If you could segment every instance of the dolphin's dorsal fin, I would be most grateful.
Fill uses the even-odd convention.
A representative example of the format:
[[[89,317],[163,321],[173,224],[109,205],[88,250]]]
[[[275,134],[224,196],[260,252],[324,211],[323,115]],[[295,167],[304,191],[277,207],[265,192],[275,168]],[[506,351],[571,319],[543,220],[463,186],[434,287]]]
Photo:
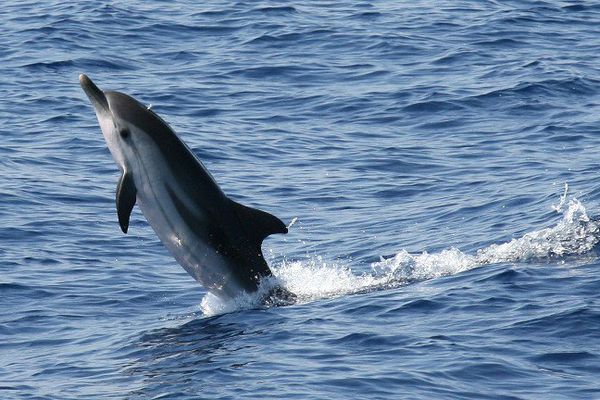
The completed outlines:
[[[245,206],[234,201],[232,201],[233,207],[244,230],[249,237],[259,246],[261,245],[263,240],[268,236],[275,233],[287,233],[288,230],[285,224],[278,218],[264,211]]]
[[[119,223],[121,228],[124,233],[127,233],[131,213],[136,201],[137,190],[134,183],[132,175],[127,172],[123,172],[119,180],[116,193],[116,205]]]

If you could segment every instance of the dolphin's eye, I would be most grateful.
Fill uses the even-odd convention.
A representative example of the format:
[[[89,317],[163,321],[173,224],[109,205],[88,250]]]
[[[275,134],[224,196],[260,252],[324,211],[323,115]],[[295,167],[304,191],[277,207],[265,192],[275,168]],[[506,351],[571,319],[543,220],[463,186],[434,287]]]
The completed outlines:
[[[130,134],[130,133],[129,129],[125,128],[121,128],[119,131],[120,136],[123,138],[128,138]]]

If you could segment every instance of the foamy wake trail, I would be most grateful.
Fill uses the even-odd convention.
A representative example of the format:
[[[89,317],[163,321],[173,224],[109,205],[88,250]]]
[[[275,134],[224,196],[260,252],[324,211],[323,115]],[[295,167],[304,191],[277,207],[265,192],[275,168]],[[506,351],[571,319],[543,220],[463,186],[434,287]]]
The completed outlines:
[[[409,282],[420,281],[455,274],[488,264],[510,262],[520,262],[587,253],[600,241],[600,222],[590,219],[584,206],[575,198],[567,203],[564,195],[559,205],[552,207],[558,212],[563,214],[562,220],[553,227],[527,233],[523,236],[501,244],[494,244],[479,250],[473,255],[464,253],[457,248],[450,248],[437,253],[411,254],[404,249],[391,258],[383,258],[378,262],[371,264],[371,272],[359,274],[353,273],[349,266],[339,262],[330,263],[317,256],[307,261],[285,261],[279,265],[272,265],[273,272],[278,277],[262,282],[259,292],[250,295],[246,294],[226,303],[208,294],[202,301],[201,308],[205,315],[212,315],[261,306],[259,302],[269,290],[280,283],[297,295],[301,303],[323,298],[328,298],[401,286]]]

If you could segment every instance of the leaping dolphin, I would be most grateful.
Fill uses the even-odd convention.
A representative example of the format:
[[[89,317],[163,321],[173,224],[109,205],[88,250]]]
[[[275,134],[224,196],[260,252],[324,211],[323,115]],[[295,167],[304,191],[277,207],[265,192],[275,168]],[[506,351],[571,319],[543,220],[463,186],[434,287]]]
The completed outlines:
[[[131,211],[136,203],[159,238],[183,268],[212,294],[224,300],[234,298],[244,292],[256,292],[260,279],[273,276],[263,256],[261,246],[264,239],[274,233],[287,233],[287,228],[281,220],[269,213],[242,205],[230,199],[220,188],[209,172],[171,128],[155,113],[128,95],[114,91],[102,91],[83,73],[79,78],[80,84],[93,105],[101,130],[112,155],[122,172],[116,191],[116,205],[119,223],[123,232],[127,233]],[[279,286],[271,292],[265,300],[280,304],[293,302],[296,296]]]

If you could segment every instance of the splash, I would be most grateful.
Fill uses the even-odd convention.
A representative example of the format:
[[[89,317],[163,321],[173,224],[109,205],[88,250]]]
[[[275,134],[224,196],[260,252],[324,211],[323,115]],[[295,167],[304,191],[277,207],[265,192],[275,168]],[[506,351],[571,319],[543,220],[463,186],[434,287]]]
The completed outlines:
[[[528,233],[522,237],[503,244],[495,244],[478,251],[476,257],[478,264],[484,264],[507,262],[524,262],[528,260],[587,253],[600,241],[599,230],[599,221],[594,221],[589,218],[583,205],[578,200],[572,199],[563,214],[563,219],[554,227]]]
[[[282,285],[297,295],[300,303],[326,298],[398,287],[411,282],[420,281],[452,275],[489,264],[509,262],[523,262],[570,255],[583,254],[592,250],[600,240],[600,221],[590,219],[584,207],[575,197],[567,202],[565,193],[553,209],[562,214],[562,220],[555,226],[527,233],[523,236],[501,244],[494,244],[478,250],[475,254],[466,254],[456,248],[450,248],[437,253],[411,254],[403,249],[391,258],[384,258],[372,264],[370,272],[356,275],[345,263],[328,263],[318,256],[306,261],[286,261],[272,268],[276,277],[262,281],[258,293],[242,295],[228,302],[224,302],[209,294],[202,300],[201,309],[205,315],[214,315],[244,309],[261,307],[260,300],[274,287]]]

